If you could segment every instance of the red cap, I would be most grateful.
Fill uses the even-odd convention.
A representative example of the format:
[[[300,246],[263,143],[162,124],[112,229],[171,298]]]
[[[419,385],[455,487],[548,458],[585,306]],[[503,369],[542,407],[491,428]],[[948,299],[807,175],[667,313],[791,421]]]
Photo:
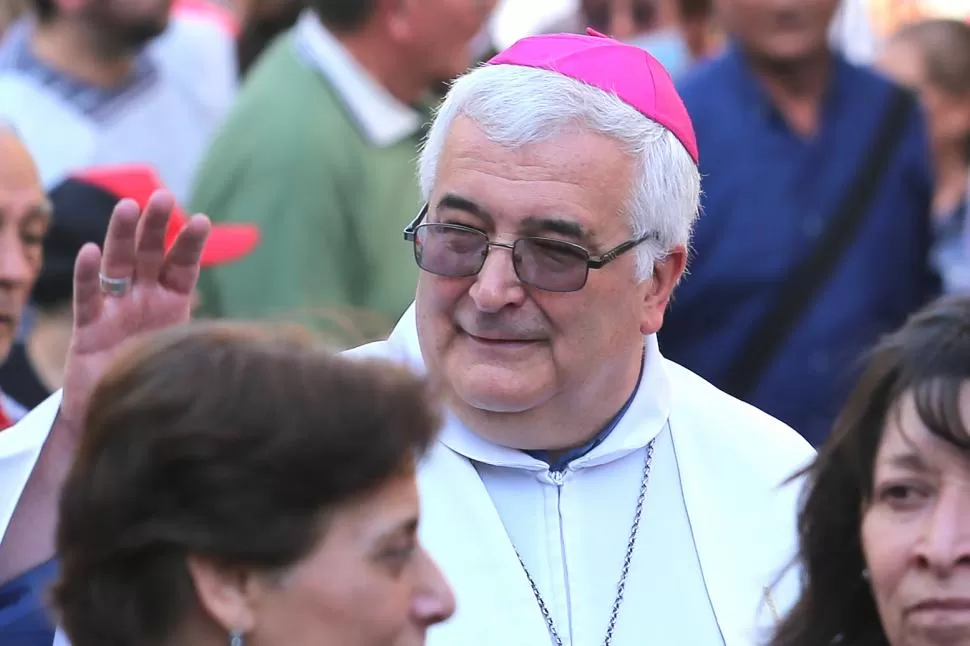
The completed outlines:
[[[696,163],[699,159],[696,139],[690,118],[671,77],[662,64],[641,48],[620,42],[589,28],[586,35],[574,34],[558,34],[542,35],[521,39],[488,61],[490,65],[515,65],[553,71],[613,94],[652,120],[663,126],[676,136]]]
[[[143,209],[154,192],[165,188],[159,177],[150,166],[138,164],[95,167],[72,175],[81,181],[94,185],[116,196],[118,200],[125,198],[133,199]],[[260,240],[260,230],[255,225],[239,223],[213,224],[202,255],[201,265],[207,267],[229,263],[245,257],[254,250]],[[188,223],[188,218],[177,203],[169,219],[166,235],[166,249],[171,247],[180,231]]]

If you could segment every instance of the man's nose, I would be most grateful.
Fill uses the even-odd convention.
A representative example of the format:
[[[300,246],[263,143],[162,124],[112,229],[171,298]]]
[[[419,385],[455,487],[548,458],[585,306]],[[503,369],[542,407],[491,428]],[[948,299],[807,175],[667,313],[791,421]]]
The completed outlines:
[[[445,621],[454,614],[456,603],[453,593],[437,566],[426,552],[422,548],[420,557],[421,561],[419,577],[417,588],[412,604],[412,613],[416,622],[423,626],[430,626]]]
[[[499,246],[492,246],[489,250],[483,266],[469,292],[478,309],[484,312],[495,313],[507,306],[521,305],[525,298],[525,290],[515,271],[513,263],[513,250]]]
[[[970,486],[951,486],[941,494],[931,516],[927,520],[916,554],[924,566],[928,567],[940,576],[948,576],[954,568],[960,565],[970,565]]]

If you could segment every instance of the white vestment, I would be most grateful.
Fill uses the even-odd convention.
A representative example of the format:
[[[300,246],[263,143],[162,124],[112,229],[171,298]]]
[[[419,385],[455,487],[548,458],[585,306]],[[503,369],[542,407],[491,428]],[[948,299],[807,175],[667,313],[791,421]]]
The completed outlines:
[[[544,646],[551,643],[547,625],[516,552],[529,570],[565,645],[580,646],[603,643],[627,546],[648,442],[655,439],[652,469],[623,600],[616,623],[613,645],[708,646],[754,646],[761,643],[799,592],[794,572],[778,579],[795,555],[798,486],[782,483],[814,456],[811,447],[786,425],[719,391],[695,375],[661,357],[653,336],[646,338],[644,374],[630,406],[608,438],[559,474],[551,474],[546,464],[523,453],[492,444],[471,432],[449,414],[440,438],[418,470],[422,508],[421,537],[455,591],[458,609],[453,619],[428,631],[428,646]],[[0,529],[4,529],[57,411],[58,394],[0,436],[0,458],[5,434],[33,438],[30,448],[7,454],[14,462],[0,464]],[[351,350],[349,356],[389,358],[423,371],[412,306],[387,340]]]
[[[646,444],[656,437],[653,465],[638,537],[613,640],[614,646],[657,644],[663,646],[756,646],[765,638],[798,594],[798,578],[793,571],[778,579],[795,556],[798,486],[782,484],[813,457],[811,446],[789,427],[752,407],[721,392],[697,376],[660,356],[655,337],[647,337],[644,373],[632,404],[609,436],[589,453],[569,464],[559,485],[545,464],[522,453],[486,442],[449,415],[440,439],[418,472],[422,505],[421,538],[455,590],[458,609],[453,619],[429,631],[428,646],[544,646],[551,643],[546,623],[515,552],[521,555],[565,644],[588,646],[602,643],[615,596],[639,488]],[[351,355],[389,358],[423,371],[412,306],[387,340],[350,351]]]

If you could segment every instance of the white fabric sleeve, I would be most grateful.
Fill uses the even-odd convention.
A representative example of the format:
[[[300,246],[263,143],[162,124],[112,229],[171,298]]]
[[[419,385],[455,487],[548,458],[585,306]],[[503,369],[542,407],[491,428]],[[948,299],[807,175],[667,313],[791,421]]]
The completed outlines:
[[[61,400],[61,391],[57,391],[26,415],[20,422],[9,428],[0,432],[0,541],[2,541],[15,509],[59,411]]]

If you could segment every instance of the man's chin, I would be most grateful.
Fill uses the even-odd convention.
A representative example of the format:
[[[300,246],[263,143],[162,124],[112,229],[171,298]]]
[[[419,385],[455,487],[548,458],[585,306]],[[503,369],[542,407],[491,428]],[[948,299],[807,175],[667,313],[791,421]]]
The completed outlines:
[[[534,405],[530,402],[525,402],[519,399],[497,397],[490,393],[489,396],[483,397],[470,396],[462,398],[465,403],[476,410],[485,413],[500,415],[517,414],[525,413],[534,408]]]
[[[510,375],[504,377],[500,374],[486,375],[466,374],[452,381],[455,394],[466,406],[485,413],[504,414],[514,414],[527,412],[537,407],[546,399],[533,384],[526,384]]]

